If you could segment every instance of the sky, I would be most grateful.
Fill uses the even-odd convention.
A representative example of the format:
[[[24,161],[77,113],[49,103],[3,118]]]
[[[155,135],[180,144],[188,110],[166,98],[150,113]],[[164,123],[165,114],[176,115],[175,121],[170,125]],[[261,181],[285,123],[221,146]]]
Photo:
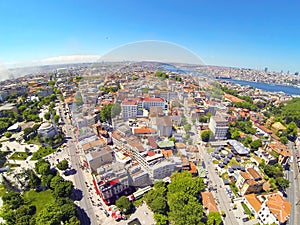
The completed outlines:
[[[75,54],[78,59],[81,55],[90,56],[101,56],[120,46],[138,41],[155,40],[170,42],[188,49],[199,56],[205,63],[210,65],[231,66],[258,69],[263,69],[267,66],[270,70],[295,72],[300,70],[300,18],[299,14],[300,0],[253,0],[249,1],[235,0],[191,0],[187,1],[169,0],[153,1],[133,0],[47,0],[43,1],[33,0],[0,0],[0,67],[10,67],[22,63],[47,62],[47,58],[54,59]]]

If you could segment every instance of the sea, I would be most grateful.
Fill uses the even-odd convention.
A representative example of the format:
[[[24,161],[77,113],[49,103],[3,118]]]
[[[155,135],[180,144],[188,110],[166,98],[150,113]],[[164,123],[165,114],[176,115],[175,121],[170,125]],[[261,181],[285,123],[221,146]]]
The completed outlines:
[[[226,80],[226,81],[245,86],[249,86],[255,88],[270,92],[282,92],[288,95],[300,97],[300,88],[295,86],[281,85],[277,84],[273,84],[261,82],[253,82],[249,81],[239,80],[228,78],[218,78],[218,80]],[[176,67],[170,64],[166,64],[162,66],[164,67],[163,68],[170,71],[175,72],[186,74],[192,74],[195,76],[209,77],[210,76],[204,74],[200,74],[194,71]]]
[[[240,80],[224,78],[220,78],[217,80],[226,80],[226,81],[245,86],[250,86],[259,89],[264,90],[270,92],[282,92],[289,95],[294,96],[300,96],[300,88],[293,86],[281,85],[277,84],[273,84],[261,82],[255,82]]]

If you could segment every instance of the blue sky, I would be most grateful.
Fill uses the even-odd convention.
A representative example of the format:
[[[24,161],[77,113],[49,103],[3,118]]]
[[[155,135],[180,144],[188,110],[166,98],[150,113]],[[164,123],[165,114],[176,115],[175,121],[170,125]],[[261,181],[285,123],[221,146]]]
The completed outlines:
[[[277,71],[281,70],[294,72],[300,70],[300,18],[299,14],[300,0],[283,1],[275,0],[254,0],[250,1],[234,0],[195,0],[191,1],[163,0],[159,1],[117,0],[106,1],[98,0],[55,0],[49,1],[27,0],[14,0],[6,1],[2,0],[0,4],[0,64],[7,64],[40,59],[64,55],[102,55],[112,49],[124,44],[144,40],[159,40],[172,42],[185,47],[189,49],[201,57],[206,64],[258,68],[262,69],[266,67]]]

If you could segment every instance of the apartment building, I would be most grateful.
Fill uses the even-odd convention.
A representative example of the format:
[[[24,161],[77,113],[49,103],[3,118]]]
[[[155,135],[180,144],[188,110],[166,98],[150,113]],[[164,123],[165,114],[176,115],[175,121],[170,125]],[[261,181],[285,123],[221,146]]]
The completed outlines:
[[[213,132],[215,140],[222,140],[227,139],[228,125],[228,121],[225,119],[221,117],[216,116],[212,116],[210,119],[209,125],[209,129]]]

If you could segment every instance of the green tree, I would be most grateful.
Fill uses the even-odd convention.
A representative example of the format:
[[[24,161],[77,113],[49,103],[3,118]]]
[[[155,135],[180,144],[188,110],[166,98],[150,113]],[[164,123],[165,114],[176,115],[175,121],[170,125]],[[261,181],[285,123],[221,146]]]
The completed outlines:
[[[168,204],[170,208],[169,217],[170,222],[178,225],[195,224],[201,224],[201,221],[203,217],[203,209],[202,205],[198,202],[197,198],[185,192],[181,191],[177,191],[177,192],[172,194],[168,194]]]
[[[250,143],[251,149],[256,150],[258,150],[259,147],[262,147],[262,141],[260,139],[256,139],[258,140],[255,140]]]
[[[124,196],[120,197],[117,201],[116,199],[116,205],[120,210],[120,211],[125,213],[126,214],[130,212],[132,205],[132,204],[126,196]]]
[[[154,213],[154,220],[156,221],[156,225],[167,225],[168,223],[168,217],[165,215],[157,213]]]
[[[47,175],[51,173],[50,166],[51,166],[49,162],[43,159],[39,160],[37,160],[39,161],[35,163],[35,171],[39,174],[43,175]]]
[[[287,144],[288,142],[288,138],[286,136],[282,136],[281,138],[280,136],[280,142],[283,144]]]
[[[213,135],[212,131],[208,130],[206,130],[201,133],[201,137],[202,141],[207,142],[213,137]]]
[[[5,192],[3,196],[2,195],[2,199],[4,203],[4,204],[8,205],[10,209],[16,209],[21,206],[24,202],[24,201],[20,193],[15,191],[10,191],[6,193]]]
[[[240,138],[240,132],[238,130],[234,130],[231,134],[231,138],[237,140]]]
[[[103,122],[110,122],[112,117],[112,110],[113,104],[110,104],[106,105],[101,108],[100,115],[100,120]]]
[[[191,131],[191,124],[188,123],[184,125],[184,129],[186,133],[187,132]]]
[[[31,189],[38,189],[36,188],[40,187],[41,183],[41,179],[36,175],[34,171],[29,169],[27,172],[29,176],[29,180],[28,184]]]
[[[60,170],[64,170],[68,169],[69,165],[68,161],[64,159],[65,160],[60,161],[57,165],[57,168]]]
[[[53,191],[53,194],[57,197],[69,197],[73,188],[73,183],[71,181],[67,181],[62,178],[61,176],[57,175],[54,177],[53,177],[50,183],[50,187]]]
[[[209,212],[208,217],[207,223],[205,224],[210,225],[220,225],[222,222],[222,218],[219,212]]]
[[[61,207],[59,207],[54,204],[50,204],[45,207],[37,214],[36,219],[36,224],[56,225],[60,225],[62,220],[63,215],[62,215],[61,211]]]
[[[283,177],[278,177],[274,180],[276,181],[276,185],[278,185],[281,189],[285,189],[289,187],[290,183],[289,180],[288,180]]]
[[[10,138],[12,135],[12,133],[7,131],[7,132],[4,133],[4,135],[6,138]]]

